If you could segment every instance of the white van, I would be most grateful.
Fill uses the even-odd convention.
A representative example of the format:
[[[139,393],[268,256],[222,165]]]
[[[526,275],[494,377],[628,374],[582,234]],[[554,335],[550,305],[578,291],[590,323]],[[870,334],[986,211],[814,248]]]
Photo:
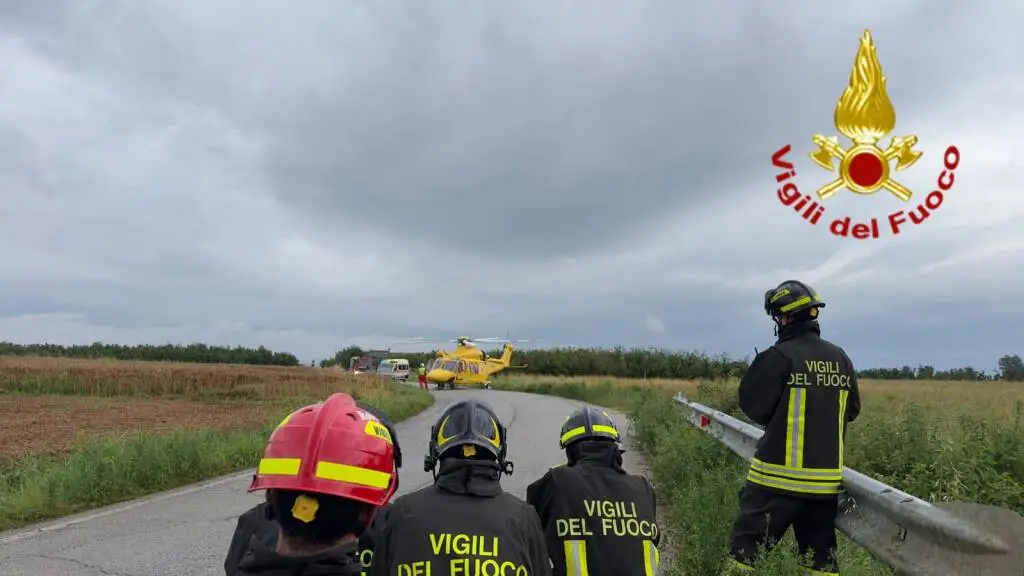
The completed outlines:
[[[410,366],[407,359],[383,359],[380,363],[377,369],[377,374],[390,377],[396,380],[407,381],[410,374]]]

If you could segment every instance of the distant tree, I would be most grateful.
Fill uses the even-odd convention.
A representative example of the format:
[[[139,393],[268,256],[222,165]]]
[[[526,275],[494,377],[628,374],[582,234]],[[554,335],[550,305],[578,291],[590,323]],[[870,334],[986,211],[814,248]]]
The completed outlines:
[[[513,363],[528,365],[527,373],[567,376],[590,376],[599,375],[640,378],[715,379],[740,377],[748,366],[748,359],[735,359],[723,354],[717,355],[691,351],[672,351],[663,349],[618,347],[613,349],[590,348],[563,348],[515,351]],[[151,345],[121,345],[96,342],[92,344],[65,346],[45,343],[24,345],[0,341],[0,355],[69,357],[78,358],[105,358],[142,361],[161,361],[296,366],[301,364],[295,355],[285,352],[274,352],[261,345],[257,348],[212,346],[204,343]],[[968,381],[1003,380],[1024,381],[1024,362],[1019,355],[1006,355],[998,360],[998,370],[991,373],[968,366],[940,371],[929,365],[920,365],[915,369],[907,365],[897,368],[869,368],[857,372],[863,378],[901,380],[947,380]],[[347,368],[352,357],[366,354],[361,347],[353,345],[338,351],[333,357],[319,362],[320,367],[339,366]],[[388,356],[406,358],[414,365],[430,361],[435,353],[397,352]],[[500,349],[487,352],[490,357],[500,356]]]
[[[361,356],[365,354],[364,350],[361,347],[352,345],[340,350],[331,358],[320,361],[320,367],[328,367],[339,366],[345,369],[348,369],[350,359],[357,356]]]
[[[262,346],[255,349],[238,346],[234,347],[212,346],[202,343],[194,343],[186,345],[169,344],[157,345],[142,344],[138,345],[121,345],[98,342],[87,345],[76,345],[66,346],[46,343],[22,345],[4,341],[0,343],[0,355],[15,356],[34,356],[84,358],[107,358],[123,360],[247,364],[297,366],[301,363],[294,354],[283,352],[274,352]]]
[[[527,364],[526,373],[565,376],[604,376],[642,378],[704,379],[736,378],[742,376],[749,364],[749,358],[735,359],[723,354],[712,356],[702,352],[674,351],[661,349],[616,347],[611,349],[591,348],[564,348],[523,350],[514,352],[513,364]],[[906,365],[898,368],[869,368],[857,372],[863,378],[890,380],[945,380],[978,381],[999,379],[999,374],[968,367],[940,371],[930,365],[919,365],[916,369]],[[321,366],[347,365],[350,358],[365,353],[359,346],[350,346],[336,353],[334,357],[320,361]],[[434,357],[434,353],[406,352],[394,352],[388,356],[406,358],[414,365],[428,361]],[[489,357],[500,357],[501,350],[486,351]]]
[[[1024,362],[1020,355],[1004,355],[998,360],[999,372],[1003,380],[1012,381],[1024,381]]]

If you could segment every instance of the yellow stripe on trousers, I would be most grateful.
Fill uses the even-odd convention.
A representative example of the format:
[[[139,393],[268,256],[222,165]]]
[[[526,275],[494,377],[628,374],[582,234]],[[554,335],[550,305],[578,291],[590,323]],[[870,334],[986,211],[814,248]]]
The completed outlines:
[[[644,576],[658,576],[660,572],[660,554],[657,548],[651,540],[643,540],[644,566]]]
[[[849,390],[839,390],[839,427],[838,450],[838,468],[842,471],[844,464],[844,433],[845,429],[847,404],[849,394]]]
[[[564,542],[567,576],[589,576],[587,564],[586,545],[586,541],[582,540],[566,540]]]
[[[803,468],[803,455],[806,399],[807,389],[799,387],[792,387],[790,391],[788,406],[785,465],[788,468]]]

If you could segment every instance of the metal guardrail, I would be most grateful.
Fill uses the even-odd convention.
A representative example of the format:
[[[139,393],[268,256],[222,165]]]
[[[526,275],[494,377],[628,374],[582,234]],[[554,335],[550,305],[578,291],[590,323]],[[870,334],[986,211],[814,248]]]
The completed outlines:
[[[847,467],[844,471],[844,491],[840,496],[840,513],[836,521],[837,528],[900,576],[1024,576],[1024,517],[1013,511],[993,506],[957,502],[933,504],[878,481]],[[674,400],[687,410],[689,422],[710,434],[748,462],[753,458],[756,443],[763,434],[761,429],[715,409],[692,401],[679,393]]]

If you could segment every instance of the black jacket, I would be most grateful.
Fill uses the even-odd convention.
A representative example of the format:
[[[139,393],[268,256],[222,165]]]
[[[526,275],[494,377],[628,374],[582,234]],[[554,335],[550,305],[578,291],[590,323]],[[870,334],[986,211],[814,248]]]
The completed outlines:
[[[547,576],[552,574],[540,522],[534,510],[521,500],[503,491],[499,483],[500,471],[496,462],[451,459],[443,459],[434,485],[395,499],[384,519],[370,572],[374,576],[397,576],[409,574],[424,574],[429,563],[431,576],[442,576],[453,572],[468,575],[493,573],[520,576]]]
[[[772,491],[807,497],[832,497],[841,490],[844,445],[847,423],[856,419],[860,411],[860,400],[856,372],[851,361],[843,349],[820,337],[820,327],[814,320],[783,326],[776,344],[757,355],[742,378],[739,389],[739,405],[746,415],[756,423],[765,427],[764,436],[759,440],[746,480]]]
[[[278,523],[270,517],[267,502],[262,502],[240,515],[225,560],[224,566],[226,576],[235,576],[239,574],[238,569],[240,562],[252,546],[251,540],[254,536],[265,548],[273,549],[276,545],[278,534]],[[370,529],[360,536],[357,550],[351,551],[356,557],[365,572],[369,567],[373,555],[375,534],[379,529],[379,522],[386,511],[387,505],[377,512],[377,516]]]
[[[242,558],[236,572],[240,576],[359,576],[363,571],[356,557],[357,543],[341,546],[320,554],[309,556],[285,556],[277,553],[272,546],[266,545],[257,538],[253,536],[250,548]]]
[[[585,441],[580,444],[577,460],[570,465],[554,467],[527,488],[527,501],[539,514],[556,575],[565,576],[568,564],[588,567],[589,576],[641,576],[658,573],[660,532],[656,522],[656,494],[646,478],[626,473],[621,466],[621,453],[616,443]],[[571,573],[580,574],[582,569]]]

